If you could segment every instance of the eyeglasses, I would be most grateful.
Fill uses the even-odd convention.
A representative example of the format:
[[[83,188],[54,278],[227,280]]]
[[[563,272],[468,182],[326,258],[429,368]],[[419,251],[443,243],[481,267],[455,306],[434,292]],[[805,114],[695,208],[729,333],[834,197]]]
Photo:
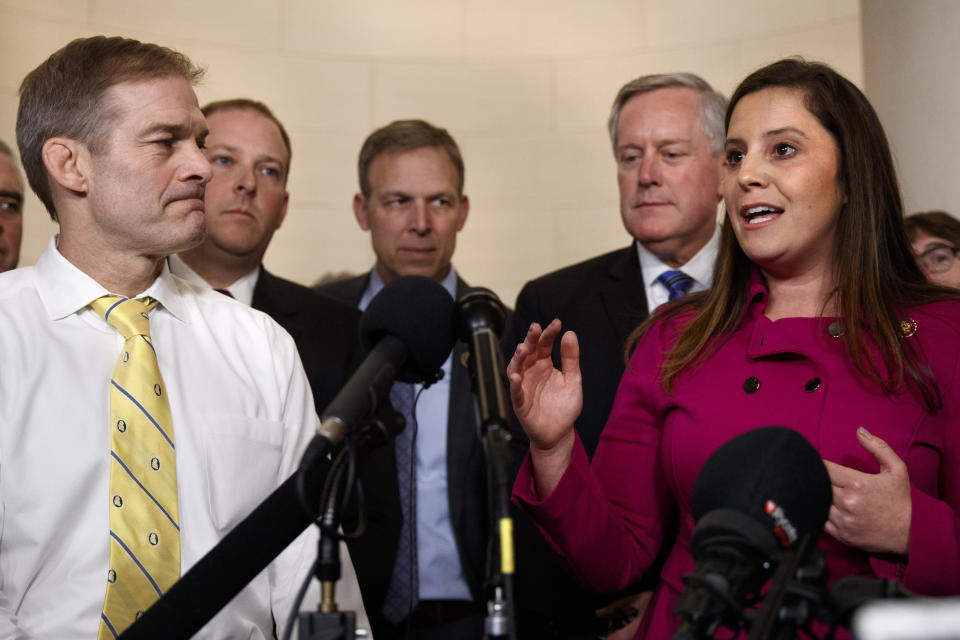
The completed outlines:
[[[922,269],[928,273],[942,273],[948,271],[953,265],[958,252],[957,248],[944,244],[935,244],[917,256],[917,260]]]

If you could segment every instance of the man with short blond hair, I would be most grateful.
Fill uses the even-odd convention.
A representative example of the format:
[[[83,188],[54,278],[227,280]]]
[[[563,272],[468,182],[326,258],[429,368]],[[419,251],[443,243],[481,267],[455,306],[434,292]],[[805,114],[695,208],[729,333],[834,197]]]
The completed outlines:
[[[204,236],[204,192],[212,171],[202,151],[208,129],[191,86],[202,74],[185,56],[164,47],[124,38],[97,37],[73,40],[29,73],[21,85],[16,137],[29,182],[61,229],[34,266],[0,274],[0,407],[0,454],[3,543],[0,556],[0,638],[112,638],[123,632],[267,495],[292,473],[318,422],[293,340],[266,315],[170,274],[165,257],[195,246]],[[261,573],[194,637],[271,638],[288,615],[297,584],[309,569],[307,534]]]

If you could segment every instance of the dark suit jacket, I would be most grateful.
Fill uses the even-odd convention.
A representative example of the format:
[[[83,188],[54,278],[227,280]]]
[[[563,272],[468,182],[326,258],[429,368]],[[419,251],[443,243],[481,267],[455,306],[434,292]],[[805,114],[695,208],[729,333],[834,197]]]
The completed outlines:
[[[313,392],[316,409],[319,415],[343,386],[352,370],[359,346],[357,329],[360,315],[357,309],[330,297],[319,294],[306,287],[274,276],[262,268],[254,289],[251,306],[268,314],[293,337]]]
[[[627,336],[648,314],[645,291],[636,247],[632,244],[627,248],[608,253],[540,277],[527,283],[519,293],[512,323],[512,339],[518,342],[525,336],[530,323],[537,322],[544,326],[555,318],[560,318],[564,331],[573,330],[579,339],[584,401],[583,409],[575,427],[588,454],[592,456],[609,413],[624,369],[624,346]],[[557,638],[577,638],[596,637],[597,620],[592,611],[605,602],[580,589],[555,560],[539,532],[525,515],[517,515],[517,584],[520,637]],[[558,339],[553,352],[554,365],[560,366]]]
[[[447,425],[447,464],[449,509],[462,567],[474,600],[479,600],[482,594],[486,548],[489,532],[486,473],[482,445],[477,434],[476,414],[471,390],[470,375],[461,358],[468,349],[465,343],[458,341],[454,348],[451,371],[450,396]],[[402,520],[398,487],[395,452],[392,443],[373,452],[368,458],[361,473],[365,494],[368,520],[365,534],[349,544],[351,554],[374,637],[380,640],[389,640],[394,636],[382,613],[383,604],[390,582]],[[315,289],[356,308],[369,281],[369,274],[320,285]],[[470,288],[458,278],[457,285],[458,298]],[[345,516],[345,531],[350,525],[348,512]]]
[[[513,332],[521,341],[533,321],[545,326],[554,318],[560,318],[564,331],[573,330],[579,339],[584,401],[582,411],[575,425],[588,455],[592,457],[613,402],[616,390],[624,370],[624,348],[626,337],[649,315],[636,246],[632,246],[605,254],[540,277],[527,283],[520,292],[513,317]],[[560,366],[559,339],[554,347],[553,359],[556,366]]]

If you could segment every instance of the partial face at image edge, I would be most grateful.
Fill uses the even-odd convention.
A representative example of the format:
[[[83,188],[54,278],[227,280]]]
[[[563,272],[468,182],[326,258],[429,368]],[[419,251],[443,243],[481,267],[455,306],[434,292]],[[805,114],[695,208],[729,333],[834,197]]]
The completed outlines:
[[[19,259],[22,236],[22,211],[24,192],[22,181],[12,158],[5,153],[0,152],[0,273],[17,267]]]

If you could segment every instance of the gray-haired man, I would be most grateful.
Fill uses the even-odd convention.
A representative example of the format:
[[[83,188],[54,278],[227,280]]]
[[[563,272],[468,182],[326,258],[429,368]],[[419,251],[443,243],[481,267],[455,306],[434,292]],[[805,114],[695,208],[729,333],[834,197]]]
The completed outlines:
[[[617,94],[608,122],[617,169],[621,219],[632,239],[630,245],[529,281],[518,295],[512,328],[515,339],[521,341],[532,321],[544,326],[559,317],[565,330],[574,330],[580,342],[584,405],[575,428],[589,456],[594,452],[624,369],[624,345],[626,337],[654,308],[687,292],[709,288],[719,239],[716,213],[724,137],[725,98],[694,74],[679,73],[642,76],[624,85]],[[539,637],[584,637],[590,626],[591,611],[599,602],[591,602],[548,560],[538,537],[527,530],[528,522],[519,526],[518,581],[535,580],[527,590],[520,584],[518,593],[536,592],[544,597],[530,603],[524,621],[538,628]],[[534,585],[552,584],[549,594]],[[559,367],[559,340],[553,358]],[[531,544],[534,550],[522,553]]]

